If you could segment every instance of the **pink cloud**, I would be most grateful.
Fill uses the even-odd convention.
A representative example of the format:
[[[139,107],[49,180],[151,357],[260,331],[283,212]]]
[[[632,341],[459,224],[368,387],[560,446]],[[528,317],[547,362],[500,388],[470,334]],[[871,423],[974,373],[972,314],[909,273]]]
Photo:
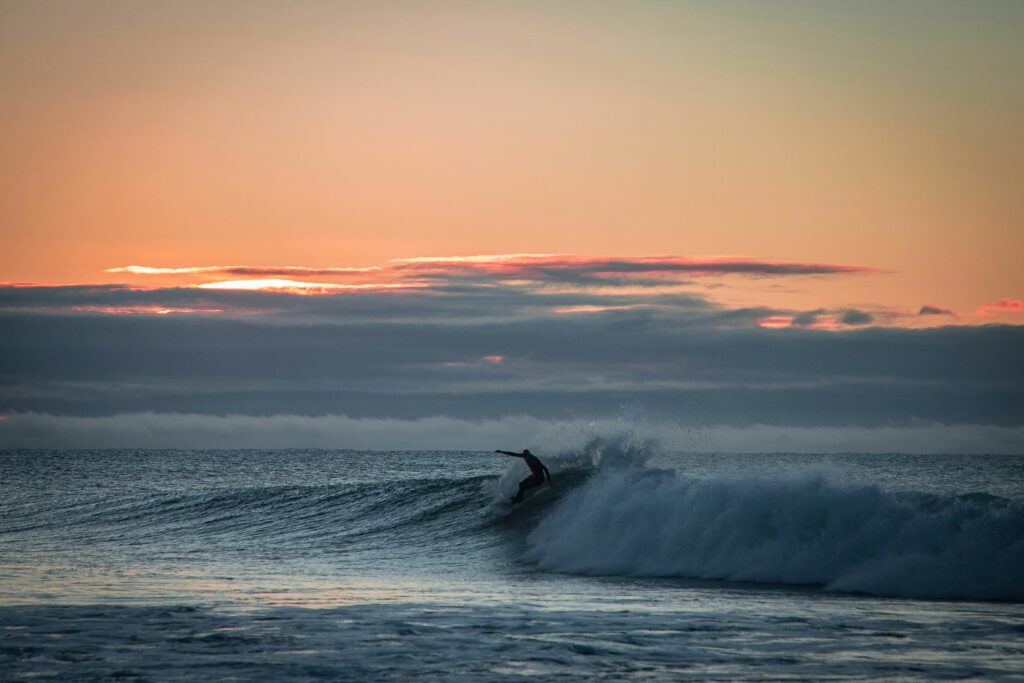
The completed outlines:
[[[759,327],[769,329],[780,329],[793,328],[830,331],[841,331],[864,326],[875,322],[877,313],[870,313],[857,309],[844,309],[832,311],[823,309],[817,309],[793,314],[778,314],[759,318],[753,322]]]
[[[1004,298],[997,302],[983,304],[977,311],[975,315],[982,316],[992,316],[1009,313],[1020,313],[1024,312],[1024,301],[1016,299]]]
[[[550,309],[557,314],[570,314],[593,313],[621,310],[629,310],[643,307],[644,305],[634,304],[628,305],[586,305],[564,306],[557,307]]]
[[[793,324],[793,316],[766,316],[768,317],[759,318],[756,322],[756,326],[767,329],[785,329],[791,327]]]

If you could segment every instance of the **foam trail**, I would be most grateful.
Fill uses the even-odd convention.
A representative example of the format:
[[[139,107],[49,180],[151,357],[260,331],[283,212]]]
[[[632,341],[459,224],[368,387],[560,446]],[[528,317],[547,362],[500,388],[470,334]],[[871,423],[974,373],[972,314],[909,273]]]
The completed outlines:
[[[713,479],[703,480],[682,478],[670,472],[637,468],[617,468],[602,471],[569,495],[537,525],[529,537],[525,559],[545,570],[596,575],[676,576],[797,584],[822,584],[833,590],[910,597],[1024,600],[1024,506],[989,495],[945,497],[890,493],[869,485],[843,485],[817,475],[768,480]]]

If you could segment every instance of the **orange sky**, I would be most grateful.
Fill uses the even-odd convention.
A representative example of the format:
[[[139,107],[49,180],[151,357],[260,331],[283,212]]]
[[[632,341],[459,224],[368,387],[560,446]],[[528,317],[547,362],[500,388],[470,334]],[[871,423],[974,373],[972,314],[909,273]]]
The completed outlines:
[[[5,247],[0,253],[0,280],[11,282],[139,282],[139,277],[105,271],[113,267],[225,265],[379,266],[402,256],[528,252],[610,255],[737,255],[776,260],[855,263],[888,271],[883,275],[817,281],[787,295],[790,305],[856,305],[864,302],[913,309],[927,303],[970,312],[987,303],[1023,297],[1020,178],[1024,176],[1023,6],[1018,3],[858,3],[854,6],[795,3],[533,3],[164,3],[6,2],[0,12],[0,221]],[[771,291],[736,288],[721,296],[770,303]]]

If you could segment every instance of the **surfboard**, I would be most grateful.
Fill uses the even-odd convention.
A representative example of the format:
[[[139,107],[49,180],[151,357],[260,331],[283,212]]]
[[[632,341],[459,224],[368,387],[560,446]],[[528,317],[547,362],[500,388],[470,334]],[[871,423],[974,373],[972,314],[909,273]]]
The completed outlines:
[[[541,500],[548,499],[551,495],[552,484],[549,482],[541,486],[533,488],[527,491],[524,499],[521,503],[515,504],[511,503],[509,499],[502,499],[494,501],[488,505],[487,509],[492,513],[499,516],[506,516],[512,513],[515,509],[528,506],[532,499]]]

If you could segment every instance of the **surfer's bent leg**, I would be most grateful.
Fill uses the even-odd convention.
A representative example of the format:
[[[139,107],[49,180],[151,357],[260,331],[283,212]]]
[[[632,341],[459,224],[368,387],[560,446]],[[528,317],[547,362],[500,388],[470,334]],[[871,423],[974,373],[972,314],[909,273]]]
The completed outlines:
[[[544,483],[543,476],[538,474],[532,474],[520,482],[517,494],[512,502],[516,504],[520,503],[524,500],[525,491],[529,489],[540,485]]]

